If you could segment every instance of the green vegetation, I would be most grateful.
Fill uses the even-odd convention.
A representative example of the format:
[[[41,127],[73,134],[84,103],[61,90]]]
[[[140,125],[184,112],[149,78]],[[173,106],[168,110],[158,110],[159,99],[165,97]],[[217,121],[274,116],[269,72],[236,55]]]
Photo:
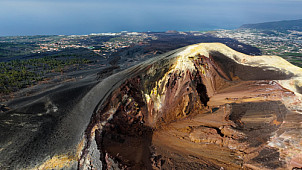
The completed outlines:
[[[302,57],[302,53],[283,53],[282,56],[291,56],[298,57]]]
[[[288,61],[291,63],[294,65],[295,65],[302,68],[302,61]]]
[[[7,58],[17,56],[26,55],[31,54],[33,50],[37,49],[39,47],[36,44],[32,43],[10,43],[4,42],[6,43],[0,43],[0,57],[5,57]]]
[[[100,64],[102,65],[107,62],[107,57],[120,48],[144,40],[146,35],[142,36],[130,35],[124,34],[126,35],[95,35],[73,36],[49,35],[25,36],[16,36],[0,37],[0,96],[4,94],[8,94],[39,83],[53,80],[52,77],[74,71],[78,70],[94,68]]]
[[[41,81],[46,77],[48,73],[62,73],[70,69],[79,69],[79,66],[93,62],[91,60],[80,58],[58,59],[51,57],[45,57],[43,58],[38,58],[23,60],[14,60],[7,62],[0,62],[0,93],[8,94],[9,93],[17,90],[23,88],[34,85]]]
[[[39,43],[53,43],[58,41],[65,37],[61,36],[48,36],[38,35],[36,36],[16,36],[0,37],[0,57],[4,58],[8,58],[18,56],[23,56],[32,54],[35,50],[36,51],[40,49]]]
[[[302,58],[301,60],[302,54],[300,53],[286,53],[278,55],[280,56],[286,60],[294,65],[295,65],[302,68]]]

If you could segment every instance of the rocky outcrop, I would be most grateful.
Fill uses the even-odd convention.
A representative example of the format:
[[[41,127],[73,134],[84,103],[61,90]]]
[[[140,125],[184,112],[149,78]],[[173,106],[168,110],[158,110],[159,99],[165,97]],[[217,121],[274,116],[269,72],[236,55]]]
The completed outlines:
[[[291,105],[289,100],[300,102],[300,95],[298,90],[291,91],[281,86],[282,82],[299,78],[301,69],[293,66],[285,69],[284,65],[290,66],[287,62],[277,57],[261,56],[248,56],[234,51],[220,44],[199,44],[188,48],[171,56],[159,57],[158,61],[149,64],[144,70],[132,76],[113,92],[106,102],[98,110],[92,120],[90,127],[94,127],[98,130],[87,129],[88,141],[97,141],[97,147],[100,151],[102,166],[104,170],[114,166],[121,168],[140,169],[169,169],[177,167],[195,169],[210,167],[219,169],[222,167],[227,168],[266,169],[291,168],[300,166],[299,157],[293,155],[301,149],[300,137],[290,137],[295,139],[287,144],[287,148],[278,147],[279,143],[274,140],[287,131],[284,126],[290,117],[294,115],[299,117],[295,122],[301,125],[301,114],[288,109]],[[300,127],[296,130],[292,130],[299,134]],[[276,62],[283,63],[279,67]],[[85,163],[79,165],[84,168]],[[89,154],[89,149],[84,152]],[[296,129],[299,126],[291,126]],[[83,160],[88,158],[84,155]]]
[[[235,51],[222,44],[214,43],[193,45],[161,55],[105,79],[90,90],[79,103],[74,106],[70,115],[59,119],[59,126],[74,119],[79,123],[70,125],[66,131],[70,136],[66,142],[72,139],[73,143],[55,154],[43,156],[43,162],[35,165],[36,169],[58,169],[62,168],[93,169],[219,169],[284,169],[301,168],[302,138],[301,134],[302,126],[302,109],[301,99],[302,69],[292,65],[286,61],[276,56],[250,56]],[[52,140],[55,146],[57,141],[63,138]],[[52,102],[51,106],[61,107]],[[75,127],[72,131],[67,130]]]

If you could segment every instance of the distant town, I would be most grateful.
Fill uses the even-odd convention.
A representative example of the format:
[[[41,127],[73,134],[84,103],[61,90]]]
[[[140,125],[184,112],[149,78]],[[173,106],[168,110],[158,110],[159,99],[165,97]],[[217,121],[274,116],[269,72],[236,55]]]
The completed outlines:
[[[63,35],[53,36],[40,36],[33,37],[29,36],[19,37],[0,37],[0,43],[4,43],[24,41],[24,44],[28,43],[32,43],[35,45],[28,48],[24,47],[23,52],[32,53],[38,53],[58,51],[68,48],[87,48],[100,55],[106,57],[122,48],[130,47],[132,45],[143,45],[148,43],[148,41],[158,39],[155,35],[146,33],[130,32],[124,31],[119,33],[94,33],[87,35],[73,35],[67,36]],[[235,30],[220,30],[204,32],[192,31],[190,33],[195,36],[210,34],[219,38],[229,38],[237,40],[240,42],[256,47],[260,49],[264,55],[278,55],[290,59],[290,56],[302,56],[302,32],[293,30],[289,30],[286,32],[270,31],[266,31],[254,29],[237,29]],[[110,40],[106,41],[100,40],[91,42],[90,40],[96,37],[106,37]],[[169,31],[166,33],[176,33],[186,35],[186,32]],[[1,56],[1,49],[0,54]]]
[[[302,67],[302,32],[291,30],[284,31],[245,29],[238,29],[236,30],[218,30],[202,32],[198,31],[181,32],[177,31],[170,31],[158,33],[152,32],[130,32],[124,31],[117,33],[94,33],[87,35],[50,35],[22,36],[0,37],[0,94],[9,94],[23,88],[34,86],[41,83],[58,82],[73,80],[78,78],[82,78],[82,75],[74,76],[74,71],[81,71],[97,69],[102,69],[99,78],[113,74],[115,69],[124,69],[154,56],[160,54],[185,46],[192,44],[204,42],[221,42],[238,51],[252,55],[277,55],[282,57],[295,65]]]
[[[211,34],[220,38],[224,38],[226,37],[238,40],[240,42],[259,48],[264,55],[276,55],[280,56],[298,66],[302,67],[302,60],[298,57],[302,57],[302,32],[293,30],[289,30],[282,32],[277,31],[273,30],[268,30],[246,29],[239,29],[235,30],[224,30],[210,31]]]
[[[142,45],[147,43],[148,40],[155,40],[156,38],[155,36],[149,35],[145,33],[129,32],[124,31],[119,33],[93,33],[89,35],[73,35],[67,36],[63,35],[55,36],[45,36],[47,37],[42,36],[36,39],[30,40],[30,36],[27,42],[31,42],[36,43],[36,48],[32,49],[33,50],[28,49],[24,50],[33,53],[41,53],[46,52],[59,51],[68,48],[86,48],[91,50],[97,54],[101,55],[105,57],[109,55],[114,52],[118,52],[118,49],[129,47],[134,44],[138,44]],[[94,41],[93,45],[89,40],[95,37],[107,37],[111,40],[107,41],[102,41],[102,40],[98,42]],[[9,42],[9,40],[0,40],[0,42]],[[19,37],[25,39],[27,37]]]

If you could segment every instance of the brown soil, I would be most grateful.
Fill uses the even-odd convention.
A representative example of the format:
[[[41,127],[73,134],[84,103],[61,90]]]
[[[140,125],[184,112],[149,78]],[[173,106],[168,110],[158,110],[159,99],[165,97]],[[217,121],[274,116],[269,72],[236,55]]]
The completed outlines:
[[[132,169],[220,169],[221,167],[229,169],[251,168],[251,165],[261,168],[265,168],[274,169],[283,167],[284,163],[281,159],[278,151],[265,145],[275,131],[276,132],[285,118],[287,110],[274,94],[293,95],[277,85],[270,85],[268,81],[251,81],[239,83],[237,86],[227,88],[212,97],[208,103],[209,106],[204,108],[197,113],[177,119],[167,120],[169,116],[159,120],[160,126],[153,127],[148,125],[143,121],[148,120],[145,111],[146,104],[134,102],[144,100],[139,98],[126,103],[126,106],[120,106],[117,112],[111,121],[107,125],[101,136],[102,140],[99,143],[104,153],[109,155],[121,168]],[[267,90],[265,92],[261,90],[264,85]],[[255,96],[266,96],[263,98],[255,98]]]
[[[290,120],[293,116],[287,116],[289,112],[281,101],[282,97],[293,97],[293,93],[283,88],[275,81],[265,80],[253,80],[256,72],[253,68],[247,68],[236,66],[230,62],[222,67],[219,56],[209,58],[199,55],[192,58],[196,71],[192,72],[177,70],[164,77],[168,70],[161,71],[157,69],[154,74],[148,75],[144,73],[129,79],[119,88],[111,94],[110,99],[99,109],[87,131],[89,135],[94,127],[102,125],[102,129],[96,130],[95,135],[98,147],[101,152],[101,160],[104,170],[116,166],[123,169],[282,169],[287,166],[285,158],[281,155],[279,150],[268,145],[272,137],[276,134],[281,134],[287,127],[282,123]],[[147,100],[143,94],[155,94],[159,96]],[[243,82],[242,77],[246,76],[241,73],[242,70],[250,73]],[[233,65],[239,70],[225,71]],[[160,107],[156,106],[156,100],[160,100]],[[274,72],[273,76],[285,77]],[[153,65],[147,69],[160,67]],[[111,109],[114,109],[114,114],[109,114]],[[161,84],[153,83],[161,81]],[[101,123],[105,122],[104,127]]]

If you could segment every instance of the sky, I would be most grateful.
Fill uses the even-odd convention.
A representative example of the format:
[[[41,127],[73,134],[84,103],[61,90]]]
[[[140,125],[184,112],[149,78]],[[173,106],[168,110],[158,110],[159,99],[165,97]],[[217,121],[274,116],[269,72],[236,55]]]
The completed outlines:
[[[234,29],[243,24],[285,20],[302,19],[302,0],[147,0],[50,0],[0,0],[0,36],[33,35],[79,35],[104,32],[137,31],[165,31],[169,30],[188,31],[201,31],[215,29]]]

